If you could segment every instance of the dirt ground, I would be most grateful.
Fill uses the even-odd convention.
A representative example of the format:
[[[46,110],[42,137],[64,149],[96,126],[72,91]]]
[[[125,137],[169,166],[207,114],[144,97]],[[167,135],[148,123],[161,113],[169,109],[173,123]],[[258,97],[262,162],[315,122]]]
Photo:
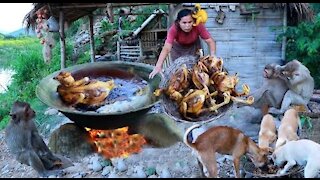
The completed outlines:
[[[195,156],[192,154],[190,149],[181,142],[179,142],[174,145],[170,147],[161,149],[150,149],[143,152],[133,157],[127,161],[128,166],[133,166],[137,164],[145,165],[146,166],[151,163],[156,164],[165,164],[169,167],[173,167],[177,165],[177,162],[186,162],[185,166],[189,168],[184,171],[182,170],[170,172],[172,177],[200,177],[200,172],[199,167],[195,160]],[[0,131],[0,177],[7,178],[20,178],[37,177],[36,173],[31,167],[18,163],[11,154],[10,154],[4,141],[4,131]],[[308,127],[306,123],[303,127],[301,138],[305,138],[310,139],[316,142],[320,143],[320,118],[309,119],[312,125],[312,128]],[[100,174],[102,173],[92,172],[92,170],[88,169],[88,161],[82,160],[74,160],[73,162],[76,166],[73,170],[69,170],[69,174],[75,174],[80,172],[85,172],[85,178],[96,177],[107,177]],[[219,173],[219,177],[233,177],[233,171],[232,162],[230,159],[226,159],[221,162],[221,167]],[[311,103],[310,106],[315,112],[320,112],[320,107],[318,103]],[[44,140],[48,143],[48,138]],[[70,175],[69,177],[74,177]]]

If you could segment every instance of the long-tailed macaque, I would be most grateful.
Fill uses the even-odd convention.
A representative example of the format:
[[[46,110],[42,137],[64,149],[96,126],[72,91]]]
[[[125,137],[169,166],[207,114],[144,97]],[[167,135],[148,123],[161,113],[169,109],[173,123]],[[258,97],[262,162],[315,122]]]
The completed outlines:
[[[314,80],[312,76],[311,77],[310,72],[307,67],[306,67],[301,63],[297,60],[293,60],[284,65],[279,67],[279,77],[285,81],[289,89],[285,94],[282,101],[281,108],[279,109],[274,108],[270,108],[269,112],[275,114],[282,114],[288,109],[290,105],[304,105],[307,110],[307,105],[313,93],[314,87]]]
[[[279,108],[281,107],[282,100],[288,88],[284,80],[278,77],[277,68],[281,66],[273,63],[271,64],[267,64],[264,69],[263,73],[264,81],[262,86],[251,94],[254,98],[254,103],[250,106],[261,109],[264,106]],[[239,103],[238,107],[244,106],[240,104]]]
[[[7,145],[9,150],[15,157],[20,163],[28,165],[33,167],[37,171],[40,176],[45,177],[51,175],[58,175],[63,172],[60,170],[50,170],[52,169],[60,165],[61,165],[61,160],[52,154],[43,140],[38,131],[33,120],[35,116],[35,111],[31,108],[29,104],[25,102],[15,101],[10,113],[11,119],[8,125],[5,130],[5,141]]]

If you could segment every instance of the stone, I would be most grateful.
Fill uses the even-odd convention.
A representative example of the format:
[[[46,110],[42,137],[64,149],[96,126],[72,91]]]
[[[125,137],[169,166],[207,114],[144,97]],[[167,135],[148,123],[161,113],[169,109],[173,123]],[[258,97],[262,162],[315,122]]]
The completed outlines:
[[[156,147],[168,147],[182,140],[182,132],[178,126],[176,125],[174,120],[165,114],[163,113],[152,113],[145,115],[141,120],[137,130],[138,133],[144,135],[144,136],[148,141],[148,143]]]
[[[119,159],[117,162],[117,165],[116,166],[119,171],[122,172],[126,171],[127,169],[128,168],[123,159]]]
[[[59,154],[62,154],[69,157],[74,158],[80,158],[85,156],[94,152],[94,148],[93,144],[89,142],[89,135],[84,128],[79,127],[77,126],[73,123],[68,123],[59,127],[59,128],[52,132],[52,133],[49,140],[48,146],[52,152]]]
[[[112,172],[113,167],[111,166],[107,166],[103,168],[101,175],[105,176],[109,174],[110,174],[111,170]]]
[[[94,161],[92,164],[92,169],[94,172],[98,172],[98,171],[102,170],[103,167],[101,165],[99,161]]]
[[[55,115],[59,113],[59,111],[57,110],[52,108],[48,108],[48,110],[46,110],[44,114],[47,115]]]
[[[161,173],[160,176],[160,178],[171,178],[172,177],[168,169],[169,168],[164,168]]]

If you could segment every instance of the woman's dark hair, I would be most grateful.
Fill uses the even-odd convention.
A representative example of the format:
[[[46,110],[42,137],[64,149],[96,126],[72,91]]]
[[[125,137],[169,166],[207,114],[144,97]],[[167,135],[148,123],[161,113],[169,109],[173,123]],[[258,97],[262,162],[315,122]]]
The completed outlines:
[[[179,22],[182,18],[186,16],[194,14],[192,13],[194,12],[190,9],[183,9],[179,11],[176,18],[175,23],[176,27],[180,30]]]

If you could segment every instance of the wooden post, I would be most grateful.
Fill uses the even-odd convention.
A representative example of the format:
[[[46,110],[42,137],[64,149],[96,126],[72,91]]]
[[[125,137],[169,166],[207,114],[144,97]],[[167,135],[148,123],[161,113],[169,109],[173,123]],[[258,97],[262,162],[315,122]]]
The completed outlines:
[[[168,28],[166,29],[170,29],[169,28],[172,24],[173,20],[174,22],[175,17],[173,17],[174,11],[175,8],[173,4],[169,4],[169,9],[168,7],[169,11],[167,22],[167,26]]]
[[[120,60],[120,47],[121,49],[119,40],[118,38],[117,45],[117,56],[119,62]]]
[[[95,50],[94,45],[94,39],[93,24],[93,16],[91,15],[89,15],[89,26],[90,38],[90,42],[91,58],[91,63],[95,62],[95,55],[94,48]]]
[[[142,43],[140,37],[139,40],[139,44],[138,42],[139,46],[139,55],[140,57],[138,58],[142,59],[143,57]]]
[[[171,4],[169,6],[169,11],[167,23],[167,27],[170,28],[170,27],[174,22],[177,16],[178,11],[179,11],[183,8],[183,4],[181,3],[178,4],[174,3],[177,5]]]
[[[284,64],[286,59],[286,43],[287,39],[286,36],[283,36],[282,42],[281,53],[282,53],[281,56],[282,63]],[[285,33],[287,29],[287,5],[284,6],[283,21],[283,33]]]
[[[62,10],[60,10],[59,15],[59,27],[60,25],[59,29],[60,37],[61,53],[61,69],[64,69],[66,67],[66,63],[65,46],[65,42],[64,25],[64,14]]]

